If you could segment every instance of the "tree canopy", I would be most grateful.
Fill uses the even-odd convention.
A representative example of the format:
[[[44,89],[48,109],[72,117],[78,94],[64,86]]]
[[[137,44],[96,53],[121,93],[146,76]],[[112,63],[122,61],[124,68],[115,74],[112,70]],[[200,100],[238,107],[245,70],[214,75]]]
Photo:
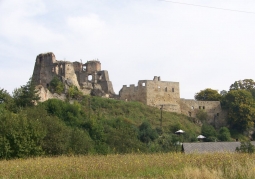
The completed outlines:
[[[238,130],[240,132],[246,131],[249,127],[253,127],[254,123],[255,112],[254,105],[254,101],[252,96],[250,92],[245,90],[232,90],[228,92],[224,99],[225,106],[228,111],[228,123],[230,124],[231,128]]]
[[[217,90],[214,90],[210,88],[206,88],[208,89],[202,90],[199,92],[195,94],[194,98],[199,101],[219,101],[221,100],[221,96],[218,92]]]
[[[26,85],[24,85],[19,88],[14,90],[13,95],[14,100],[17,106],[22,107],[27,107],[34,106],[36,103],[40,98],[38,94],[36,93],[39,92],[35,89],[35,85],[33,83],[31,78],[30,78]]]

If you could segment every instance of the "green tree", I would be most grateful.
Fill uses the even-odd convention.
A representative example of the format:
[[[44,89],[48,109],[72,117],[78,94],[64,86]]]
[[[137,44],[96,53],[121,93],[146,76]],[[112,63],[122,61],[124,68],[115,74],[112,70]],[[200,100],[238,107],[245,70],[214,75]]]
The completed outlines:
[[[228,122],[231,128],[240,131],[238,132],[243,132],[254,125],[255,109],[253,108],[254,104],[254,102],[251,93],[245,90],[230,90],[224,99],[225,103],[225,106],[228,111]]]
[[[216,139],[217,141],[217,139],[216,135],[217,136],[215,128],[211,125],[205,123],[204,125],[203,123],[201,130],[201,134],[205,136],[207,138],[204,140],[209,141],[213,141],[213,143]]]
[[[152,129],[151,124],[148,122],[146,121],[142,123],[139,127],[139,138],[142,142],[146,143],[150,143],[149,142],[154,140],[159,137],[158,136],[158,135],[155,129]]]
[[[220,127],[218,138],[220,139],[218,140],[225,141],[230,141],[231,139],[231,135],[229,130],[227,129],[229,128],[223,127],[221,129]]]
[[[255,89],[255,82],[251,79],[246,79],[242,80],[236,81],[232,84],[231,83],[230,90],[237,90],[242,89],[250,91],[250,90]]]
[[[61,120],[56,117],[48,116],[42,122],[43,126],[46,130],[46,135],[43,139],[42,143],[42,147],[46,154],[51,155],[60,155],[67,154],[69,145],[71,129],[66,126]]]
[[[74,154],[87,154],[93,151],[94,146],[93,141],[90,137],[88,133],[87,133],[83,130],[76,128],[74,128],[71,133],[69,147],[69,152],[70,152]]]
[[[26,85],[24,85],[19,88],[14,90],[13,95],[14,100],[17,106],[22,107],[27,107],[34,106],[40,99],[39,95],[37,94],[38,92],[35,88],[35,86],[30,78]]]
[[[73,99],[80,100],[81,99],[83,94],[82,94],[81,90],[80,92],[76,86],[70,86],[67,92],[67,98],[69,99]]]
[[[54,93],[55,92],[59,94],[63,93],[64,91],[64,85],[61,81],[57,76],[54,76],[54,77],[51,81],[50,83],[49,90]]]
[[[240,90],[240,89],[249,91],[249,93],[250,91],[252,95],[255,100],[255,82],[251,79],[245,79],[243,80],[236,81],[230,86],[230,90]]]
[[[1,142],[0,147],[0,158],[8,159],[11,158],[23,158],[31,156],[35,156],[42,155],[43,151],[41,144],[43,139],[45,135],[45,132],[41,125],[40,121],[28,119],[27,115],[25,113],[21,113],[15,114],[9,111],[2,111],[0,117],[0,138]]]
[[[200,121],[205,122],[207,118],[207,112],[206,112],[203,110],[199,110],[196,114],[196,116]]]
[[[6,109],[11,110],[12,110],[14,106],[14,102],[13,99],[9,93],[5,90],[0,88],[0,104],[3,104],[4,105]]]
[[[195,94],[194,98],[199,101],[219,101],[221,100],[221,96],[218,92],[217,90],[214,90],[210,88],[206,88],[208,89],[202,90],[199,92]]]

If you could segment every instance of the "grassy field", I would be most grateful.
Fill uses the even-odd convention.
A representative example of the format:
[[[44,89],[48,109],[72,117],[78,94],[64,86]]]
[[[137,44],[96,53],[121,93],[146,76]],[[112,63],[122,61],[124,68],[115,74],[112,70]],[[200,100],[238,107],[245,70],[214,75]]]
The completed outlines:
[[[21,159],[5,161],[0,161],[0,178],[165,178],[202,179],[218,179],[222,178],[235,179],[255,179],[255,155],[245,154],[215,153],[217,154],[194,154],[168,153],[166,154],[137,154],[117,155],[95,156],[66,156],[47,158],[41,158]]]

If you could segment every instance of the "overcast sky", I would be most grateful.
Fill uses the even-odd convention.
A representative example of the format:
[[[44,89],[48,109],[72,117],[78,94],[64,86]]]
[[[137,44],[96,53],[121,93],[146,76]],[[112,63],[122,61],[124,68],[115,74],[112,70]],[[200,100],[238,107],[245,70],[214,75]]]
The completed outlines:
[[[172,81],[180,83],[180,92],[181,98],[193,99],[195,93],[206,88],[210,88],[218,90],[228,90],[230,85],[235,81],[245,79],[255,79],[254,60],[255,44],[255,0],[172,0],[175,2],[192,4],[200,6],[194,6],[156,0],[30,0],[0,0],[0,87],[11,93],[15,89],[26,83],[32,75],[36,56],[41,53],[53,52],[57,60],[78,61],[82,60],[84,62],[95,59],[99,59],[103,70],[107,70],[117,94],[123,85],[137,84],[138,80],[152,80],[154,76],[160,76],[162,81]],[[202,7],[201,6],[212,7],[250,12],[254,13],[246,13]]]

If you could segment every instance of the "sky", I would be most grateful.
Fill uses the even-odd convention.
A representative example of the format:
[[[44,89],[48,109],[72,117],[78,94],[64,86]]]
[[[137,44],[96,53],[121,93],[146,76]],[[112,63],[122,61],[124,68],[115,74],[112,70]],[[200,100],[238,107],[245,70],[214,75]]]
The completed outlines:
[[[102,70],[107,70],[115,92],[118,94],[123,85],[137,84],[139,80],[152,80],[154,76],[160,76],[162,81],[180,82],[180,98],[193,99],[196,93],[207,88],[211,88],[219,91],[226,90],[236,81],[246,79],[255,79],[254,61],[255,45],[255,0],[175,0],[171,1],[157,0],[47,0],[0,0],[0,87],[12,94],[13,90],[25,84],[32,75],[36,56],[41,53],[53,52],[58,60],[64,60],[73,62],[82,59],[84,63],[89,60],[98,59],[101,63]]]

